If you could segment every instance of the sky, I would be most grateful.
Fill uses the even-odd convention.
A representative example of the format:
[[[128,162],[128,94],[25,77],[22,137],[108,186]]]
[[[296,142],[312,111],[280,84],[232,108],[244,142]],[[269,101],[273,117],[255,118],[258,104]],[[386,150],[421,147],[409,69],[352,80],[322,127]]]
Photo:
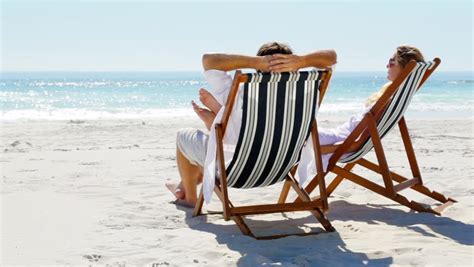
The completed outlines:
[[[385,66],[398,44],[409,44],[419,47],[428,59],[440,57],[442,61],[439,69],[443,71],[473,71],[473,0],[429,1],[357,1],[353,0],[317,1],[109,1],[76,1],[72,0],[47,1],[1,0],[1,34],[0,38],[1,58],[1,71],[201,71],[201,55],[207,52],[216,52],[254,55],[261,44],[271,41],[288,43],[298,55],[321,49],[335,49],[338,55],[337,71],[385,71]]]

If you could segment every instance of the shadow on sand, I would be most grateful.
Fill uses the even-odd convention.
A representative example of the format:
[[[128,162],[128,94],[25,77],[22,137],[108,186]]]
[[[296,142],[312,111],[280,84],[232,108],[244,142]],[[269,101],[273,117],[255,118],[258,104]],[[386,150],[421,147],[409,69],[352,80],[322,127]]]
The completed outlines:
[[[460,244],[473,246],[474,242],[474,225],[466,224],[462,222],[454,220],[448,217],[439,216],[429,213],[420,213],[412,211],[407,212],[399,209],[390,208],[390,206],[401,206],[397,204],[389,205],[359,204],[353,204],[345,201],[339,200],[330,203],[331,212],[329,220],[334,221],[356,221],[365,222],[369,224],[378,224],[382,222],[386,224],[405,228],[416,232],[425,236],[438,237],[417,226],[421,224],[429,228],[434,232]]]
[[[186,211],[186,221],[190,228],[215,234],[217,241],[232,250],[239,252],[242,256],[237,263],[238,266],[250,266],[275,263],[285,265],[308,266],[365,266],[390,266],[393,262],[393,258],[385,252],[368,254],[349,250],[338,232],[320,234],[301,237],[295,236],[272,240],[256,240],[250,237],[242,235],[239,229],[231,220],[229,224],[206,223],[210,216],[223,216],[221,215],[206,215],[193,218],[191,209],[177,207]],[[446,217],[442,217],[427,213],[408,212],[390,207],[392,205],[359,205],[340,200],[330,203],[331,212],[329,218],[332,222],[341,221],[358,221],[370,224],[380,224],[380,222],[414,231],[425,236],[436,238],[441,238],[418,226],[423,225],[429,228],[435,233],[463,245],[473,245],[474,235],[474,226]],[[287,233],[296,233],[304,231],[297,226],[312,224],[317,221],[313,216],[309,216],[295,219],[289,218],[283,215],[281,220],[273,221],[258,220],[258,216],[245,219],[251,228],[256,225],[261,229],[266,229],[274,226],[291,225],[290,229],[283,229]],[[324,232],[322,228],[318,227],[311,227],[311,231]]]
[[[242,256],[236,264],[239,266],[254,266],[268,264],[278,264],[284,266],[388,266],[393,263],[393,258],[387,254],[375,255],[369,255],[349,250],[338,232],[326,233],[321,226],[310,227],[312,232],[321,232],[321,234],[305,236],[293,236],[271,240],[259,240],[243,235],[233,221],[229,221],[229,223],[224,225],[206,222],[213,216],[217,216],[222,219],[222,215],[206,215],[192,218],[192,210],[184,207],[177,208],[186,211],[186,223],[193,229],[208,232],[214,234],[219,244],[226,245],[228,248],[241,254]],[[257,235],[266,229],[277,226],[281,231],[283,226],[290,226],[290,228],[283,229],[283,233],[301,233],[303,230],[297,226],[313,224],[318,223],[314,216],[310,215],[305,217],[294,219],[282,216],[281,220],[272,221],[258,220],[259,216],[247,218],[245,220]]]

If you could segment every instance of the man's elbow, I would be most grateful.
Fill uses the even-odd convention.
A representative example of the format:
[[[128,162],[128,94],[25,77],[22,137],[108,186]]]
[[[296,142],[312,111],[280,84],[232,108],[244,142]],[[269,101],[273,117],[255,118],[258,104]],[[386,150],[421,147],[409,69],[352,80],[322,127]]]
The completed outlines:
[[[337,63],[337,54],[335,50],[328,50],[328,64],[326,65],[331,66]]]
[[[215,60],[215,54],[208,53],[204,53],[202,57],[202,63],[204,70],[208,70],[214,68],[214,65],[213,67]]]

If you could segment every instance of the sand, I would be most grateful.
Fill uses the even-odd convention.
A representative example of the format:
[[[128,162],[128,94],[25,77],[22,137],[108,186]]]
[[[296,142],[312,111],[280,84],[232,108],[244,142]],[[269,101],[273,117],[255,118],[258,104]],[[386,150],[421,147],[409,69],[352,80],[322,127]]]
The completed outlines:
[[[175,160],[175,132],[182,127],[203,127],[196,118],[179,117],[153,120],[114,120],[1,122],[1,265],[77,265],[142,266],[269,266],[473,266],[474,221],[473,206],[473,119],[457,120],[423,120],[407,119],[425,184],[431,188],[459,201],[444,212],[442,217],[424,213],[417,213],[346,181],[331,196],[329,218],[337,232],[301,237],[296,236],[267,241],[258,241],[241,234],[232,221],[226,221],[218,214],[192,218],[192,210],[172,205],[173,198],[164,183],[179,180]],[[317,230],[322,228],[308,212],[251,216],[248,221],[257,234],[284,232],[299,232],[310,229]],[[389,163],[395,171],[408,174],[407,164],[398,131],[396,130],[384,139]],[[230,198],[237,203],[250,203],[257,199],[268,202],[277,200],[280,184],[266,188],[243,191],[230,189]],[[205,207],[217,212],[221,207],[215,196],[213,202]],[[320,126],[337,125],[338,120],[320,120]],[[416,194],[407,194],[420,201],[428,201],[426,197]]]

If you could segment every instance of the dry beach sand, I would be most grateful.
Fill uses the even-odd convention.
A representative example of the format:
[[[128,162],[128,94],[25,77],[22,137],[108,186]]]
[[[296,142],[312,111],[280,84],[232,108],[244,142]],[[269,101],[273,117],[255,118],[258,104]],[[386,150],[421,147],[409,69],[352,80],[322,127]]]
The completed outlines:
[[[175,132],[182,127],[202,127],[196,117],[179,117],[153,120],[121,120],[1,122],[1,265],[88,265],[133,266],[137,265],[174,266],[258,266],[262,265],[305,266],[473,266],[474,211],[473,206],[473,119],[445,120],[407,120],[424,180],[429,187],[459,201],[445,211],[442,217],[427,214],[417,213],[346,181],[335,192],[330,201],[329,219],[338,232],[304,237],[290,237],[268,241],[258,241],[242,235],[232,221],[225,222],[220,214],[192,218],[192,211],[170,203],[173,199],[164,183],[179,180],[175,160]],[[309,212],[252,216],[248,221],[258,234],[281,232],[298,232],[321,227]],[[398,172],[408,174],[407,163],[397,129],[384,139],[390,165]],[[281,188],[280,184],[263,189],[230,190],[230,198],[238,203],[247,203],[257,199],[269,202],[277,199]],[[339,120],[320,120],[320,126],[335,126]],[[220,205],[215,196],[213,202],[205,208],[219,211]],[[428,201],[425,197],[417,194],[407,194],[421,201]]]

